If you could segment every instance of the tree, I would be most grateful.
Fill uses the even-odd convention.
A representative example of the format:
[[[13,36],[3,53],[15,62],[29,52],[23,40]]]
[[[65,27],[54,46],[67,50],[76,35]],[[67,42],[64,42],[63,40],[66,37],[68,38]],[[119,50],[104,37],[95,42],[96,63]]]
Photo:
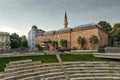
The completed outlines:
[[[98,23],[106,32],[110,33],[110,32],[112,29],[111,25],[107,22],[105,21],[101,21]]]
[[[60,45],[65,48],[67,48],[67,40],[63,39],[60,40]]]
[[[82,49],[84,49],[85,41],[84,37],[79,36],[77,40],[78,44],[80,44]]]
[[[20,46],[26,48],[27,48],[27,39],[25,35],[24,34],[21,38],[20,36],[21,44]]]
[[[11,47],[12,48],[19,48],[21,43],[21,41],[19,35],[15,33],[14,33],[10,35]]]
[[[94,35],[93,34],[90,38],[90,42],[92,43],[92,48],[95,49],[95,44],[99,43],[98,42],[98,36]]]
[[[119,38],[120,40],[120,23],[115,23],[111,32],[111,36],[118,40]]]
[[[27,46],[27,40],[25,35],[21,37],[19,37],[19,35],[15,33],[13,33],[10,35],[11,47],[12,48],[22,48],[20,47],[24,48],[22,47],[26,48]]]
[[[55,49],[58,48],[58,42],[56,41],[52,41],[52,44]]]

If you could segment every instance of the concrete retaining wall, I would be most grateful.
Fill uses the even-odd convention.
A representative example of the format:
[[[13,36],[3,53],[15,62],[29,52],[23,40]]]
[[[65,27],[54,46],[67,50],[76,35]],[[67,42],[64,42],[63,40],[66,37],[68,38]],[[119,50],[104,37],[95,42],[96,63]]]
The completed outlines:
[[[120,53],[120,47],[106,47],[105,49],[105,53]]]

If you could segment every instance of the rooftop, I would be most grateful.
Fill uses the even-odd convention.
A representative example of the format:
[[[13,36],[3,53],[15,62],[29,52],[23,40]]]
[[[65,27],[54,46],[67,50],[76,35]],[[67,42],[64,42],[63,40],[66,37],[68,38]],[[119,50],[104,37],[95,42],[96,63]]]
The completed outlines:
[[[72,30],[75,30],[78,29],[76,30],[81,29],[85,28],[83,29],[90,27],[88,28],[95,26],[101,28],[101,26],[97,24],[93,24],[91,23],[89,24],[79,25],[72,28],[70,27],[58,29],[57,31],[55,30],[48,31],[44,33],[45,35],[48,34],[60,33],[64,32],[68,32]]]
[[[9,34],[8,32],[0,32],[0,34],[6,35],[10,35]]]
[[[54,30],[50,30],[52,31],[47,31],[43,34],[53,34],[57,31]]]

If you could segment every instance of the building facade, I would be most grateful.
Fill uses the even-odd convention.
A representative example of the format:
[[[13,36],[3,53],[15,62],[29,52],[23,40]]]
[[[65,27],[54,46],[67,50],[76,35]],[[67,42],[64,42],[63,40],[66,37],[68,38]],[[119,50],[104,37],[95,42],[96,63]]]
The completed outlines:
[[[11,48],[10,45],[10,34],[6,32],[0,32],[0,52],[9,52],[10,48]]]
[[[34,27],[33,25],[31,29],[28,33],[28,48],[29,46],[30,50],[34,50],[36,43],[35,41],[36,37],[44,33],[46,31],[36,28],[38,27],[34,25]]]
[[[99,36],[98,37],[98,43],[95,45],[96,49],[100,46],[103,46],[108,44],[108,34],[99,27],[99,25],[93,24],[86,24],[88,25],[83,25],[72,28],[67,28],[61,29],[57,31],[51,31],[47,32],[42,35],[38,36],[36,39],[36,44],[42,45],[44,43],[48,41],[47,46],[49,46],[49,50],[53,50],[54,49],[51,42],[53,41],[57,41],[58,42],[58,46],[61,47],[62,47],[60,44],[60,40],[63,39],[67,40],[67,48],[75,48],[80,49],[81,47],[77,42],[77,40],[79,36],[84,37],[86,42],[85,41],[85,46],[83,46],[87,49],[93,49],[92,45],[89,40],[89,38],[93,35]]]
[[[108,45],[108,40],[109,38],[107,33],[97,24],[87,24],[74,27],[73,28],[67,27],[68,23],[67,20],[67,16],[65,12],[64,23],[64,28],[62,29],[60,29],[56,31],[55,30],[46,32],[45,33],[41,35],[36,38],[36,44],[38,44],[42,46],[43,45],[47,46],[49,50],[53,50],[54,48],[52,44],[52,41],[54,41],[58,42],[58,46],[61,47],[63,46],[60,45],[60,41],[63,39],[67,40],[67,48],[74,48],[79,49],[81,48],[80,44],[78,44],[77,40],[80,36],[85,38],[85,46],[83,46],[87,49],[93,49],[93,47],[91,43],[90,42],[90,37],[94,35],[98,37],[98,43],[94,45],[96,49],[100,46]]]

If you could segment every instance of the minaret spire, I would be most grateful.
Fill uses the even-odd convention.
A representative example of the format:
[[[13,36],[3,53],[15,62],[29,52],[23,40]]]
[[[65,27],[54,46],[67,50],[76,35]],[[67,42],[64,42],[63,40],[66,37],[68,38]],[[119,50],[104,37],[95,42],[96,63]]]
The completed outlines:
[[[67,20],[67,14],[65,10],[65,12],[64,23],[64,28],[67,28],[68,23]]]

